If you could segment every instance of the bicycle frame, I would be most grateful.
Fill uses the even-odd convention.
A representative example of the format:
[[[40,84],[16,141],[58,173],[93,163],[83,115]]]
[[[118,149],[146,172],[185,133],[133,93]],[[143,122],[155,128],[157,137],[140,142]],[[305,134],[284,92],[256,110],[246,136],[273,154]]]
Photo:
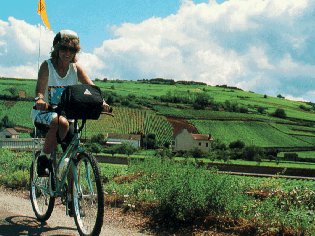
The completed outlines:
[[[54,184],[55,188],[53,191],[52,186],[52,184],[49,184],[49,189],[43,189],[43,191],[47,193],[52,197],[62,197],[64,193],[64,187],[66,183],[69,173],[70,169],[72,173],[72,179],[77,187],[78,187],[78,175],[76,167],[74,164],[74,161],[78,153],[82,153],[86,150],[81,146],[80,147],[80,142],[81,132],[85,124],[85,122],[84,121],[79,129],[78,126],[78,121],[76,120],[74,124],[75,129],[74,136],[71,141],[66,150],[61,156],[58,160],[55,156],[53,162],[53,169],[54,173],[53,178],[49,177],[49,181],[54,181],[55,185]],[[60,169],[60,165],[64,162],[66,157],[70,158],[68,162],[64,172],[60,178],[58,178],[59,173]]]

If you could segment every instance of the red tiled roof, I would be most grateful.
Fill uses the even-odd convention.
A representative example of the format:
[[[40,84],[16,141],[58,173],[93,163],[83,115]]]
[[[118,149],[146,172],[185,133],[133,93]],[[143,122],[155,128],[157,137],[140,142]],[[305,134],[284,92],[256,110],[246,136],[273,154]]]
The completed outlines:
[[[209,136],[211,135],[201,134],[191,134],[194,140],[208,140],[213,139]]]
[[[18,135],[19,134],[15,129],[11,128],[6,128],[5,130],[8,132],[12,135]]]

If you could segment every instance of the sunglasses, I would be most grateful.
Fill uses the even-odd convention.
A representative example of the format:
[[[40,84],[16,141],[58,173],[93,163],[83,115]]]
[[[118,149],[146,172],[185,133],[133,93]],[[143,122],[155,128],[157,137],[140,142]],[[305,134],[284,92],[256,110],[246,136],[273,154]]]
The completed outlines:
[[[63,45],[62,44],[59,48],[59,50],[66,51],[70,51],[72,53],[77,53],[77,49],[76,48]]]

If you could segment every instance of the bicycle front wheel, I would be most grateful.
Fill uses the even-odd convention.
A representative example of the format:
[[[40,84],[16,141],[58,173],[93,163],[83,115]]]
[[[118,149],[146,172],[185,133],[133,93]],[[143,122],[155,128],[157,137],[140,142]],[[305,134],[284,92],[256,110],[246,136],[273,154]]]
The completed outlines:
[[[54,206],[55,198],[50,196],[50,185],[54,182],[50,181],[54,178],[51,173],[50,177],[39,177],[37,174],[37,161],[39,154],[39,152],[36,154],[30,169],[30,197],[32,205],[33,210],[36,216],[39,221],[44,222],[49,219],[53,210]]]
[[[100,174],[97,163],[94,157],[86,153],[82,153],[77,156],[76,168],[77,178],[74,177],[72,183],[72,191],[74,215],[76,225],[80,234],[85,236],[90,235],[99,235],[103,224],[104,212],[104,197],[102,185],[100,178]]]

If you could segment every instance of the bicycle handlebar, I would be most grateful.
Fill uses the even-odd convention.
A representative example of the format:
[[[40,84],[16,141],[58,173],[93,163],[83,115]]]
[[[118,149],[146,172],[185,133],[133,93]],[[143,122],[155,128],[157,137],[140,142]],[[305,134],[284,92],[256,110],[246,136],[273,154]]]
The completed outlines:
[[[45,103],[49,106],[46,107],[48,108],[43,111],[55,112],[59,114],[61,113],[61,109],[56,105],[52,105]],[[114,117],[114,116],[112,112],[113,112],[113,109],[114,108],[110,107],[108,112],[101,112],[101,114],[108,115]],[[34,110],[38,110],[35,104],[33,107]]]

